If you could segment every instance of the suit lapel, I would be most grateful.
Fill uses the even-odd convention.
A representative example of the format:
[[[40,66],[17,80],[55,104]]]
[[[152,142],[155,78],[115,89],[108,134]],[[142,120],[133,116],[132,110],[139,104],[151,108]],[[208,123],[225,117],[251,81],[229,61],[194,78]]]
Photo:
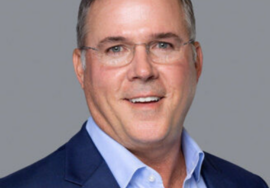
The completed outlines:
[[[92,176],[84,185],[83,187],[88,188],[120,188],[111,172],[108,167],[105,161],[103,159],[103,161]]]
[[[226,178],[226,177],[222,172],[222,170],[218,168],[217,164],[212,160],[211,161],[211,156],[207,153],[205,151],[205,157],[202,168],[202,175],[206,184],[207,188],[236,188],[236,185],[232,182]]]
[[[70,182],[81,186],[87,188],[117,188],[119,187],[116,181],[108,167],[106,163],[98,151],[90,137],[86,129],[86,122],[82,128],[66,145],[66,163],[65,180]]]

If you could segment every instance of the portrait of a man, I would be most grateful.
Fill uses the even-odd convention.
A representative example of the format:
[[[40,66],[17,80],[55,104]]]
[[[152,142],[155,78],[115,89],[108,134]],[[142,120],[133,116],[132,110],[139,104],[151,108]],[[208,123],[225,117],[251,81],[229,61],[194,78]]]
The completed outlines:
[[[89,117],[82,126],[81,130],[57,150],[33,164],[0,179],[0,188],[74,188],[78,187],[93,188],[182,188],[268,188],[267,184],[263,178],[245,169],[206,151],[195,141],[186,129],[186,118],[194,99],[204,67],[203,47],[196,37],[196,26],[195,11],[191,0],[81,0],[78,13],[76,31],[77,47],[73,50],[72,57],[73,66],[79,85],[83,91],[89,112]],[[214,134],[214,130],[205,130],[210,134]],[[201,121],[199,126],[203,126]]]

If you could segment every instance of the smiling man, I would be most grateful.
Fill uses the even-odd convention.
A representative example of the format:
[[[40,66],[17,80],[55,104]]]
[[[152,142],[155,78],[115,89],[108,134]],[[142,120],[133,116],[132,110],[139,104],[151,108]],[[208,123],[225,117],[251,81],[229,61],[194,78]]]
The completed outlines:
[[[74,50],[73,57],[74,68],[79,82],[83,90],[91,116],[78,134],[73,137],[68,143],[46,158],[18,172],[0,180],[0,188],[35,188],[62,188],[84,187],[89,188],[133,188],[138,187],[145,188],[149,187],[158,188],[206,188],[232,188],[236,187],[251,188],[266,188],[267,186],[261,178],[223,160],[202,151],[184,129],[184,120],[193,100],[197,84],[201,74],[203,58],[200,44],[195,41],[195,21],[191,1],[185,0],[82,0],[79,12],[77,30],[78,48]]]

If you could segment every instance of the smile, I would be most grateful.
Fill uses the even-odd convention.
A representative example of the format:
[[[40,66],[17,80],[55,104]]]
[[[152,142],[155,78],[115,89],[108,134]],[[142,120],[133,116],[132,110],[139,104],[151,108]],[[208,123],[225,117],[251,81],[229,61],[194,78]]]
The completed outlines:
[[[130,102],[135,103],[146,103],[153,102],[157,102],[162,98],[158,97],[154,97],[150,96],[152,97],[142,97],[131,99],[129,99]]]

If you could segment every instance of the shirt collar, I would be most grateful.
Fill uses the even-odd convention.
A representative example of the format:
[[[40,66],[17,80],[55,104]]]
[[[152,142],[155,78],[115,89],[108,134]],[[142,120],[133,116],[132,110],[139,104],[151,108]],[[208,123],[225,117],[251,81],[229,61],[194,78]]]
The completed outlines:
[[[109,167],[120,187],[127,187],[130,181],[137,170],[143,168],[148,167],[136,157],[128,150],[105,133],[99,128],[91,117],[89,117],[86,127],[87,130],[94,143]],[[204,154],[203,152],[196,143],[189,135],[187,131],[183,128],[182,135],[182,151],[184,155],[186,166],[186,171],[187,173],[186,180],[190,178],[194,175],[194,177],[197,182],[200,181],[201,175],[201,169],[204,158]]]
[[[200,181],[201,175],[201,171],[202,165],[204,158],[204,154],[203,152],[197,144],[191,137],[188,133],[185,128],[183,128],[182,135],[182,151],[184,155],[186,165],[186,169],[187,175],[186,179],[189,179],[193,174],[194,176],[194,177],[197,182]]]
[[[108,165],[111,171],[114,176],[120,187],[127,187],[127,186],[131,179],[133,175],[137,170],[141,168],[146,167],[147,166],[143,163],[129,151],[124,147],[102,131],[96,124],[92,118],[90,116],[87,123],[86,128],[89,134],[97,148]]]

